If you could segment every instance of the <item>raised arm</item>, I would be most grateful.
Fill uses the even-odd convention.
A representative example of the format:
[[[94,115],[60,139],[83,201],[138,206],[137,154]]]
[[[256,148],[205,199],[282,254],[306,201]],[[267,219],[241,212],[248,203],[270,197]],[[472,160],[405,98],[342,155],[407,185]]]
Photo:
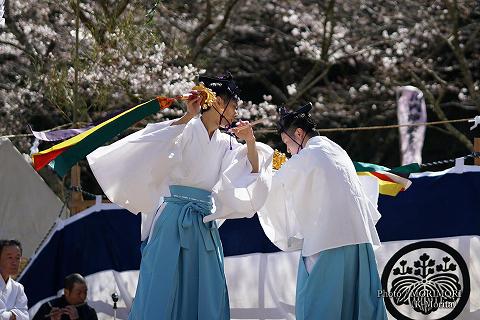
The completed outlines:
[[[241,121],[237,123],[237,127],[232,129],[232,130],[239,139],[245,140],[247,147],[247,156],[250,163],[252,167],[252,173],[259,173],[259,162],[258,151],[256,147],[256,141],[253,130],[248,121]],[[238,129],[246,126],[250,127],[243,129]]]
[[[202,97],[200,96],[196,96],[196,98],[187,101],[187,110],[185,114],[180,118],[171,124],[172,126],[175,125],[181,125],[186,124],[197,115],[199,114],[201,105]]]

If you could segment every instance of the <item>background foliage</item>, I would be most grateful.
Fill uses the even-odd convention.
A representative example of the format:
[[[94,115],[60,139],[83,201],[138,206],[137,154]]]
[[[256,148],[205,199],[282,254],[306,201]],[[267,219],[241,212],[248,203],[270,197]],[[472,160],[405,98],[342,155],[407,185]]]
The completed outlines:
[[[219,74],[229,70],[238,80],[244,102],[241,117],[248,120],[270,115],[272,122],[258,131],[259,140],[280,148],[280,140],[267,130],[274,122],[276,105],[297,106],[309,100],[315,104],[314,114],[321,128],[349,127],[396,124],[396,89],[403,85],[415,85],[425,93],[430,121],[473,117],[480,113],[480,4],[474,0],[403,0],[328,0],[324,1],[248,0],[169,1],[149,0],[12,1],[5,0],[5,22],[0,28],[0,135],[28,133],[27,124],[39,131],[59,126],[78,127],[101,118],[113,111],[129,107],[158,95],[174,95],[188,92],[199,73]],[[327,134],[348,151],[354,160],[396,166],[400,163],[398,129]],[[423,155],[425,162],[461,156],[471,152],[473,135],[467,123],[428,127]],[[28,153],[32,138],[15,138],[14,142],[21,151]],[[182,114],[181,105],[168,112],[156,115],[152,122]],[[60,191],[61,182],[44,168],[43,176]],[[100,192],[87,173],[83,182],[90,190]],[[89,171],[84,162],[83,171]]]

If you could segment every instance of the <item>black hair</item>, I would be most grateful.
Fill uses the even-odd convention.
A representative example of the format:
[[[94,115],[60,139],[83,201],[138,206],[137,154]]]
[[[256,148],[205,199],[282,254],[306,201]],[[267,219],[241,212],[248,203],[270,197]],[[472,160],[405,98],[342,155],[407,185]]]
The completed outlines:
[[[236,101],[240,100],[239,95],[240,91],[234,80],[230,72],[228,72],[224,75],[216,76],[209,76],[203,75],[199,76],[199,82],[203,83],[204,85],[215,93],[217,97],[221,97],[225,104],[225,107],[232,100]],[[209,108],[205,109],[202,109],[202,112],[208,110]]]
[[[84,277],[81,275],[77,273],[73,273],[75,274],[71,274],[65,277],[64,282],[64,289],[66,289],[70,291],[73,289],[75,283],[79,283],[84,284],[86,285],[86,281]]]
[[[277,122],[277,128],[279,135],[283,132],[291,134],[298,128],[302,128],[308,136],[317,136],[318,134],[316,131],[316,123],[313,119],[309,112],[312,108],[312,104],[308,103],[295,111],[288,112],[285,107],[280,107],[278,110],[279,115],[279,119]]]
[[[291,134],[293,134],[296,129],[301,128],[304,132],[305,130],[306,135],[311,137],[313,136],[317,136],[318,134],[316,130],[316,124],[310,115],[307,116],[303,118],[301,117],[295,117],[286,127],[285,131]]]
[[[3,239],[5,240],[0,240],[0,256],[2,252],[4,247],[13,246],[18,246],[22,255],[23,251],[21,244],[18,240],[14,240],[14,239],[9,240]]]
[[[230,101],[235,100],[232,96],[227,93],[216,93],[216,96],[222,98],[222,99],[224,103],[224,107],[226,107],[229,103]],[[208,108],[201,108],[200,110],[201,114],[202,114],[207,111],[210,110],[210,107],[206,107]]]

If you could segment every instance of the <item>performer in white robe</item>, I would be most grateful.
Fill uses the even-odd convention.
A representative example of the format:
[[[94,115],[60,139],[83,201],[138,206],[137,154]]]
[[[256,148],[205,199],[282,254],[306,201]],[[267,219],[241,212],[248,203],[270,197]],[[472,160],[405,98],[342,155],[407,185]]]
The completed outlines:
[[[273,175],[272,187],[264,207],[259,210],[259,217],[266,234],[275,245],[286,251],[302,249],[302,253],[298,268],[296,299],[296,320],[309,319],[373,320],[386,319],[386,312],[382,298],[377,296],[377,292],[381,287],[372,245],[381,245],[374,225],[380,217],[375,205],[371,203],[361,185],[352,162],[346,152],[337,144],[315,132],[315,124],[310,115],[311,103],[294,112],[287,112],[281,109],[278,125],[281,137],[292,157]]]
[[[22,251],[20,242],[14,240],[0,240],[0,316],[0,320],[28,320],[29,318],[27,303],[27,298],[22,285],[11,278],[11,276],[16,275],[19,270],[20,260]]]
[[[87,157],[96,178],[110,200],[134,213],[140,212],[154,219],[153,227],[143,227],[142,233],[149,236],[143,249],[139,281],[135,298],[129,319],[230,319],[228,298],[223,267],[223,253],[215,219],[250,217],[263,205],[270,187],[273,150],[266,145],[256,142],[251,127],[241,130],[233,129],[237,137],[246,141],[246,145],[242,145],[230,136],[219,131],[219,126],[229,126],[236,116],[237,98],[236,87],[230,76],[219,78],[199,77],[205,86],[217,92],[216,105],[202,109],[201,117],[195,117],[200,110],[200,100],[188,101],[187,112],[181,119],[149,125],[144,129],[109,146],[98,149]],[[247,126],[247,122],[241,122],[238,126]]]

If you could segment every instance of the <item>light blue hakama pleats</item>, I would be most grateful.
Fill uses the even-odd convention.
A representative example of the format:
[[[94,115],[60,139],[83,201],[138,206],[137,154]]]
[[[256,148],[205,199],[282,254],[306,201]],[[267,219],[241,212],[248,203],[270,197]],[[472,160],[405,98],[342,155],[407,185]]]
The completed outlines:
[[[221,320],[230,319],[228,297],[223,264],[223,252],[217,227],[215,222],[203,223],[203,217],[211,213],[212,206],[211,193],[205,190],[183,186],[170,186],[171,196],[164,199],[166,205],[156,223],[148,244],[143,248],[138,285],[131,311],[128,320]]]
[[[331,249],[320,252],[319,257],[309,275],[308,273],[303,258],[300,258],[297,280],[296,301],[296,320],[317,320],[321,319],[330,320],[387,320],[386,310],[382,296],[378,297],[378,290],[382,290],[373,249],[370,243],[362,244],[350,245]]]

